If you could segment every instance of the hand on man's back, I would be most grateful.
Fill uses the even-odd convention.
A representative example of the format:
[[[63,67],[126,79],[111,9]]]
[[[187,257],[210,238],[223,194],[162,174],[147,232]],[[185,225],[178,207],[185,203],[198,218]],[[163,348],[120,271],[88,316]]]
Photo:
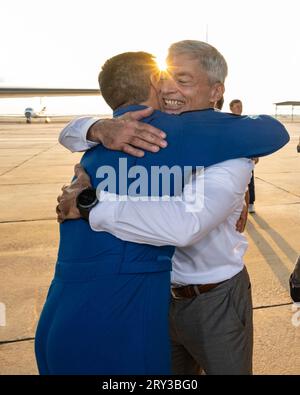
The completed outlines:
[[[57,222],[61,223],[69,219],[77,219],[81,217],[81,216],[77,207],[77,197],[82,190],[87,188],[91,186],[90,178],[81,165],[77,164],[74,168],[75,176],[76,177],[70,185],[62,187],[63,193],[57,197],[58,205],[56,206]]]
[[[168,145],[165,140],[166,134],[162,131],[149,124],[139,121],[142,119],[151,115],[153,111],[153,108],[149,107],[148,108],[141,110],[129,112],[120,117],[106,120],[101,119],[91,126],[87,134],[87,140],[99,142],[108,149],[122,151],[128,154],[138,157],[143,157],[145,153],[144,151],[154,152],[158,152],[160,148],[164,148]]]

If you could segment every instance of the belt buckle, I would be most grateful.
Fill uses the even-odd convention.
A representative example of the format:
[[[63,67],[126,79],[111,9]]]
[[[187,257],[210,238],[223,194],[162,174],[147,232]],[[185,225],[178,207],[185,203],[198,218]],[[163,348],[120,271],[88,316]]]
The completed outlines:
[[[195,291],[196,296],[198,296],[202,293],[201,292],[198,287],[200,286],[198,285],[193,285],[194,293]]]

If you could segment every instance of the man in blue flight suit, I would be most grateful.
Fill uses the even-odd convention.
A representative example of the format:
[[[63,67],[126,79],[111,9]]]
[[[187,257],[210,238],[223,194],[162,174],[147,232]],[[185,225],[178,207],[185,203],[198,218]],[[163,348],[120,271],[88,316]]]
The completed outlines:
[[[37,329],[35,346],[38,366],[41,374],[169,374],[171,365],[168,323],[171,259],[174,252],[174,246],[159,247],[122,241],[106,232],[93,232],[87,221],[90,209],[96,202],[95,190],[88,190],[92,195],[92,201],[84,190],[76,199],[83,218],[63,222],[60,229],[60,244],[55,273]],[[260,156],[272,153],[288,142],[288,134],[281,124],[267,116],[256,120],[246,117],[239,118],[209,110],[184,113],[179,116],[166,114],[156,111],[144,121],[168,133],[168,147],[156,154],[148,153],[142,158],[135,158],[118,151],[110,151],[100,145],[84,154],[81,163],[91,178],[93,189],[105,180],[105,171],[108,167],[115,170],[116,182],[113,192],[120,193],[121,177],[120,162],[126,159],[127,169],[143,166],[149,176],[153,166],[177,166],[182,170],[186,167],[207,166],[233,158]],[[159,77],[154,58],[146,52],[120,54],[110,59],[105,63],[99,76],[100,89],[104,98],[114,111],[114,118],[147,105],[159,109],[157,94],[159,88]],[[211,85],[211,103],[217,102],[223,95],[222,80]],[[151,178],[146,181],[146,195],[151,195]],[[171,184],[170,195],[178,194],[175,181]],[[128,177],[128,188],[135,182]],[[241,127],[245,131],[241,139]],[[163,192],[160,187],[158,196]]]

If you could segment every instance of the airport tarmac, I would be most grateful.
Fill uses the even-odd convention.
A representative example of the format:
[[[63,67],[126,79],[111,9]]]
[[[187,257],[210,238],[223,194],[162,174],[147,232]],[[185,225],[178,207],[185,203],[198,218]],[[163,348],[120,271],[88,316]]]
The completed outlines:
[[[53,273],[56,258],[58,241],[58,227],[55,217],[56,198],[62,185],[68,183],[73,173],[73,166],[80,160],[81,154],[72,154],[58,144],[57,137],[65,123],[42,124],[37,122],[30,125],[1,121],[0,126],[0,324],[0,374],[37,374],[34,353],[34,335],[37,322]],[[261,159],[255,170],[256,198],[256,213],[249,216],[247,227],[249,247],[246,257],[246,264],[252,280],[255,334],[254,357],[254,374],[300,374],[300,307],[292,303],[289,294],[288,279],[300,250],[300,155],[296,150],[300,134],[300,123],[285,123],[292,139],[290,143],[276,154]]]

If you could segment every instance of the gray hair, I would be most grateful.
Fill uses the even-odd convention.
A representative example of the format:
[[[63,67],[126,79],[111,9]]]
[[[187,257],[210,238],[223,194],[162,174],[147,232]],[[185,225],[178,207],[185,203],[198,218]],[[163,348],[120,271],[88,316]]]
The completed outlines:
[[[224,83],[225,79],[227,75],[228,69],[226,61],[222,54],[214,47],[207,43],[201,41],[193,40],[184,40],[175,43],[170,46],[168,51],[168,55],[167,59],[175,55],[187,54],[194,58],[198,59],[201,66],[203,70],[207,72],[210,82],[213,83],[219,82]]]

